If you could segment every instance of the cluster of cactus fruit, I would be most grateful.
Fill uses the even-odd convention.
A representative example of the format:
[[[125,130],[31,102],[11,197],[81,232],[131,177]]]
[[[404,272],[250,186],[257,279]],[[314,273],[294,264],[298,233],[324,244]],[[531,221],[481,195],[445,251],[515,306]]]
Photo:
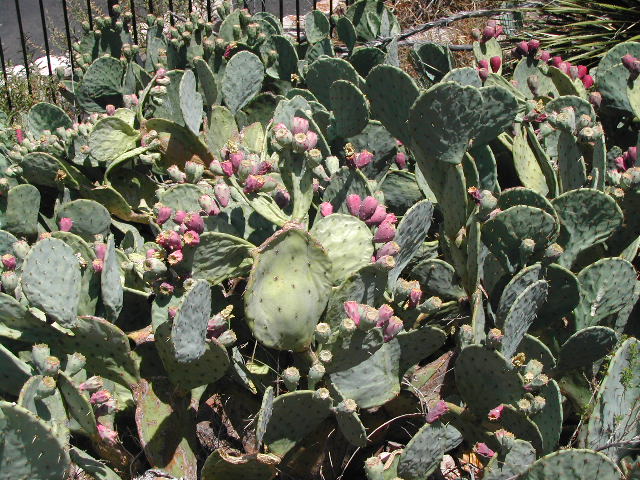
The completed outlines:
[[[411,53],[418,79],[399,68],[397,19],[381,1],[359,0],[337,18],[315,11],[306,16],[305,39],[296,44],[272,15],[220,7],[216,23],[194,17],[170,27],[150,15],[145,48],[132,47],[128,16],[117,7],[116,18],[100,19],[75,48],[78,75],[61,83],[62,92],[82,113],[78,124],[56,105],[36,104],[18,127],[5,125],[0,133],[0,251],[2,265],[0,315],[0,479],[60,480],[78,470],[98,480],[129,479],[145,473],[190,480],[303,478],[427,479],[451,459],[455,477],[503,480],[638,478],[640,375],[637,258],[640,241],[640,168],[637,163],[640,86],[636,70],[640,43],[626,42],[611,49],[592,73],[551,56],[534,40],[517,46],[520,58],[507,79],[495,22],[479,33],[473,47],[477,66],[457,68],[449,48],[430,43],[417,44]],[[385,38],[385,48],[364,43]]]

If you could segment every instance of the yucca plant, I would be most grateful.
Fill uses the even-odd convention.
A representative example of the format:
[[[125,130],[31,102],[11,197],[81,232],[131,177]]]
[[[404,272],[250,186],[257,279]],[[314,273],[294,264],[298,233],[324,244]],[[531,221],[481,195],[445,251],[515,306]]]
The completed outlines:
[[[586,2],[582,0],[554,0],[529,10],[535,14],[528,30],[529,34],[541,40],[546,48],[554,52],[562,52],[566,60],[591,65],[596,64],[603,55],[613,46],[624,41],[638,40],[640,36],[640,3],[636,0],[618,0]]]

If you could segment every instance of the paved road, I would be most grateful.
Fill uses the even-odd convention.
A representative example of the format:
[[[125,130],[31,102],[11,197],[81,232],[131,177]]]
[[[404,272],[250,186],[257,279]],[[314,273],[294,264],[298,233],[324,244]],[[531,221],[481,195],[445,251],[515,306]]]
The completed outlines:
[[[0,0],[0,35],[6,60],[15,64],[23,64],[22,52],[15,4],[15,0]],[[44,55],[43,31],[39,7],[39,0],[18,0],[20,7],[25,35],[29,39],[27,50],[33,49],[36,58]],[[42,0],[45,7],[47,25],[50,31],[52,27],[60,32],[64,32],[64,25],[62,5],[62,0]],[[279,12],[279,0],[264,0],[266,10],[278,16]],[[50,38],[50,46],[54,54],[62,54],[66,50],[63,36],[62,43],[54,41]],[[295,0],[283,0],[284,14],[289,15],[295,14]],[[312,8],[312,0],[299,0],[301,16]],[[262,0],[248,0],[247,2],[251,10],[260,10],[262,6]],[[107,0],[95,0],[98,5],[103,4],[106,12]],[[145,0],[137,0],[135,5],[147,5]],[[79,32],[79,25],[74,23],[71,28]],[[193,0],[196,5],[198,0]]]

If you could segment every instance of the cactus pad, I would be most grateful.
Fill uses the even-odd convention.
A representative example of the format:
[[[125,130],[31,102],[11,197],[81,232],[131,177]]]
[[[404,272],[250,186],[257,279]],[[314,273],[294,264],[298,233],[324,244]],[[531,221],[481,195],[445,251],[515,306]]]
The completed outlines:
[[[256,338],[268,347],[286,350],[302,350],[310,344],[315,327],[326,305],[328,293],[331,286],[331,262],[323,249],[304,232],[294,228],[278,232],[259,248],[249,279],[245,296],[245,307],[246,319]]]
[[[40,241],[33,246],[26,258],[23,266],[22,283],[22,289],[30,304],[40,309],[64,326],[70,326],[76,324],[76,310],[79,302],[80,282],[80,267],[72,249],[59,239],[49,238]]]

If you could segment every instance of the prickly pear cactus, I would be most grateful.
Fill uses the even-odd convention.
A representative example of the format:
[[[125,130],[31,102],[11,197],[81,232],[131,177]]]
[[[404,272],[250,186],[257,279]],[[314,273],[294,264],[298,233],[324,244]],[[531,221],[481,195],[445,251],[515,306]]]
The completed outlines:
[[[111,17],[96,17],[73,48],[74,76],[58,78],[65,105],[38,103],[16,125],[0,116],[0,479],[57,480],[88,475],[99,480],[167,478],[201,479],[408,479],[444,478],[510,480],[638,478],[639,320],[640,166],[638,162],[640,43],[622,43],[603,54],[594,79],[586,68],[542,49],[539,40],[520,41],[511,55],[502,51],[505,15],[473,33],[474,66],[457,65],[453,47],[421,42],[410,53],[413,69],[400,68],[400,26],[391,8],[379,0],[360,0],[342,10],[306,14],[303,37],[294,39],[273,14],[233,8],[230,2],[218,2],[215,13],[134,17],[124,4],[111,5]]]

